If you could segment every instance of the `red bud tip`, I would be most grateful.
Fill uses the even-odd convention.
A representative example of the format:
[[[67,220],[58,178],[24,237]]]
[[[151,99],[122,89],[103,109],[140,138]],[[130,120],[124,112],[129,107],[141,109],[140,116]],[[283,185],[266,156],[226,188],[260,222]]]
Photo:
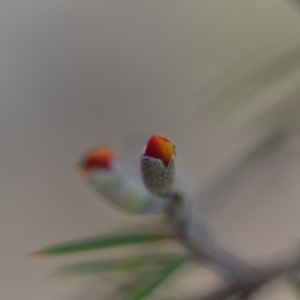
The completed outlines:
[[[154,135],[149,140],[146,146],[144,154],[146,156],[154,158],[159,159],[163,162],[166,167],[168,166],[170,161],[172,157],[176,155],[175,150],[175,146],[166,138],[162,136],[158,136]]]
[[[113,148],[107,145],[103,145],[101,146],[93,149],[88,152],[84,158],[80,165],[80,170],[85,173],[87,173],[94,170],[101,169],[109,170],[113,161],[116,157],[116,154]]]

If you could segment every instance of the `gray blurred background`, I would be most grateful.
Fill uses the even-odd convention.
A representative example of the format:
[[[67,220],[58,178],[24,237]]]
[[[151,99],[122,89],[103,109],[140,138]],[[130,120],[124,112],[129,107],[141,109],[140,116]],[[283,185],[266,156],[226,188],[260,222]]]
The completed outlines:
[[[201,187],[209,186],[225,167],[239,158],[248,147],[234,142],[232,135],[232,124],[225,129],[221,119],[216,118],[204,121],[196,108],[202,99],[196,97],[202,88],[229,70],[300,36],[300,8],[295,1],[273,0],[227,1],[194,0],[157,0],[57,1],[1,0],[0,5],[0,138],[1,142],[0,203],[0,237],[1,245],[0,268],[0,299],[44,300],[73,299],[100,299],[109,289],[96,283],[80,285],[58,285],[47,279],[47,275],[69,259],[61,259],[29,262],[23,259],[23,255],[49,244],[106,233],[144,221],[119,214],[104,204],[93,200],[84,190],[74,169],[74,164],[88,147],[107,141],[121,145],[140,135],[162,134],[171,138],[179,149],[178,154],[186,157],[189,170]],[[257,185],[252,186],[252,180],[246,178],[242,189],[230,188],[227,198],[233,198],[236,204],[217,220],[237,251],[252,261],[262,261],[297,241],[300,236],[299,172],[297,150],[281,161],[279,168],[271,162],[254,166],[251,174],[262,174]],[[282,87],[277,84],[256,96],[257,104],[293,86],[299,86],[299,74],[295,71]],[[293,299],[290,289],[277,287],[263,295],[262,299]],[[125,151],[124,156],[132,154]]]

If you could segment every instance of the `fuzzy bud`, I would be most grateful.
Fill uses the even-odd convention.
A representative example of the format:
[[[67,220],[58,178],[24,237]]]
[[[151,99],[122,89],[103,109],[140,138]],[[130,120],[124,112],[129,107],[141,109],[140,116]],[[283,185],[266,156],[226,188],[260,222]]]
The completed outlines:
[[[141,170],[143,181],[148,190],[153,193],[162,196],[169,194],[172,188],[175,178],[175,147],[169,140],[164,137],[160,136],[152,136],[148,142],[141,157]]]

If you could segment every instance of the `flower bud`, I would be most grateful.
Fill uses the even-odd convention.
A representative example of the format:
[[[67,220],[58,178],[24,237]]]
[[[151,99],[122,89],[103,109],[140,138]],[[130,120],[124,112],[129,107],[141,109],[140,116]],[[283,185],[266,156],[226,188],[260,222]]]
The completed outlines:
[[[85,180],[92,189],[100,197],[105,199],[110,203],[124,212],[136,214],[150,214],[161,213],[164,209],[164,205],[161,200],[149,193],[143,185],[141,181],[134,178],[130,172],[118,158],[115,151],[111,146],[106,145],[102,145],[88,150],[79,163],[79,170]]]
[[[145,147],[143,155],[141,157],[141,170],[143,181],[148,190],[153,193],[161,196],[165,196],[170,193],[175,179],[175,147],[169,140],[162,136],[152,136]]]
[[[115,151],[111,146],[107,145],[103,145],[101,146],[93,148],[95,149],[90,149],[86,154],[82,160],[79,165],[79,168],[82,173],[87,175],[95,171],[103,171],[108,172],[113,169],[113,164],[117,157]]]

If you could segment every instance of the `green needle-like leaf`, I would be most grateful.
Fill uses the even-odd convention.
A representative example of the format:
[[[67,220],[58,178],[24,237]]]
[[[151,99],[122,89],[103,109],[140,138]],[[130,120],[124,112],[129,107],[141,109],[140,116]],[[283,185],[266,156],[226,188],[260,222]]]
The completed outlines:
[[[144,272],[140,272],[136,274],[136,276],[128,282],[128,281],[125,283],[120,285],[116,288],[115,292],[111,294],[107,297],[104,299],[109,300],[122,300],[124,299],[124,295],[128,295],[133,293],[137,288],[139,286],[145,283],[149,278],[152,273],[152,275],[153,276],[154,273]],[[158,270],[157,269],[155,274],[157,274]]]
[[[297,297],[297,299],[300,299],[300,283],[299,279],[295,276],[290,276],[290,281],[294,291],[295,291],[295,293]]]
[[[124,299],[127,300],[141,300],[145,298],[155,291],[158,287],[162,285],[162,283],[174,273],[187,261],[187,257],[182,257],[180,258],[175,260],[166,266],[162,271],[155,275],[151,277],[142,284],[141,284],[134,290],[130,293],[126,295]]]
[[[206,88],[201,91],[197,98],[202,100],[202,104],[206,105],[210,109],[217,105],[233,107],[233,104],[241,105],[247,98],[246,96],[256,91],[272,81],[281,77],[300,63],[300,40],[296,39],[265,54],[241,66],[230,72],[217,81],[212,83]],[[203,106],[201,110],[203,111]]]
[[[132,273],[140,272],[145,270],[149,272],[156,271],[166,266],[182,257],[178,255],[174,254],[155,254],[153,255],[146,255],[132,258],[110,259],[87,262],[68,265],[59,269],[58,271],[53,274],[53,276],[59,279],[68,278],[80,278],[89,277],[98,278],[102,276],[111,276],[119,274],[126,275],[131,272]]]
[[[113,236],[99,237],[88,239],[70,242],[60,244],[47,247],[28,255],[29,258],[42,257],[48,257],[74,253],[78,252],[89,251],[98,249],[102,249],[112,247],[117,247],[136,244],[151,243],[161,241],[169,238],[169,236],[161,234],[132,234]]]

